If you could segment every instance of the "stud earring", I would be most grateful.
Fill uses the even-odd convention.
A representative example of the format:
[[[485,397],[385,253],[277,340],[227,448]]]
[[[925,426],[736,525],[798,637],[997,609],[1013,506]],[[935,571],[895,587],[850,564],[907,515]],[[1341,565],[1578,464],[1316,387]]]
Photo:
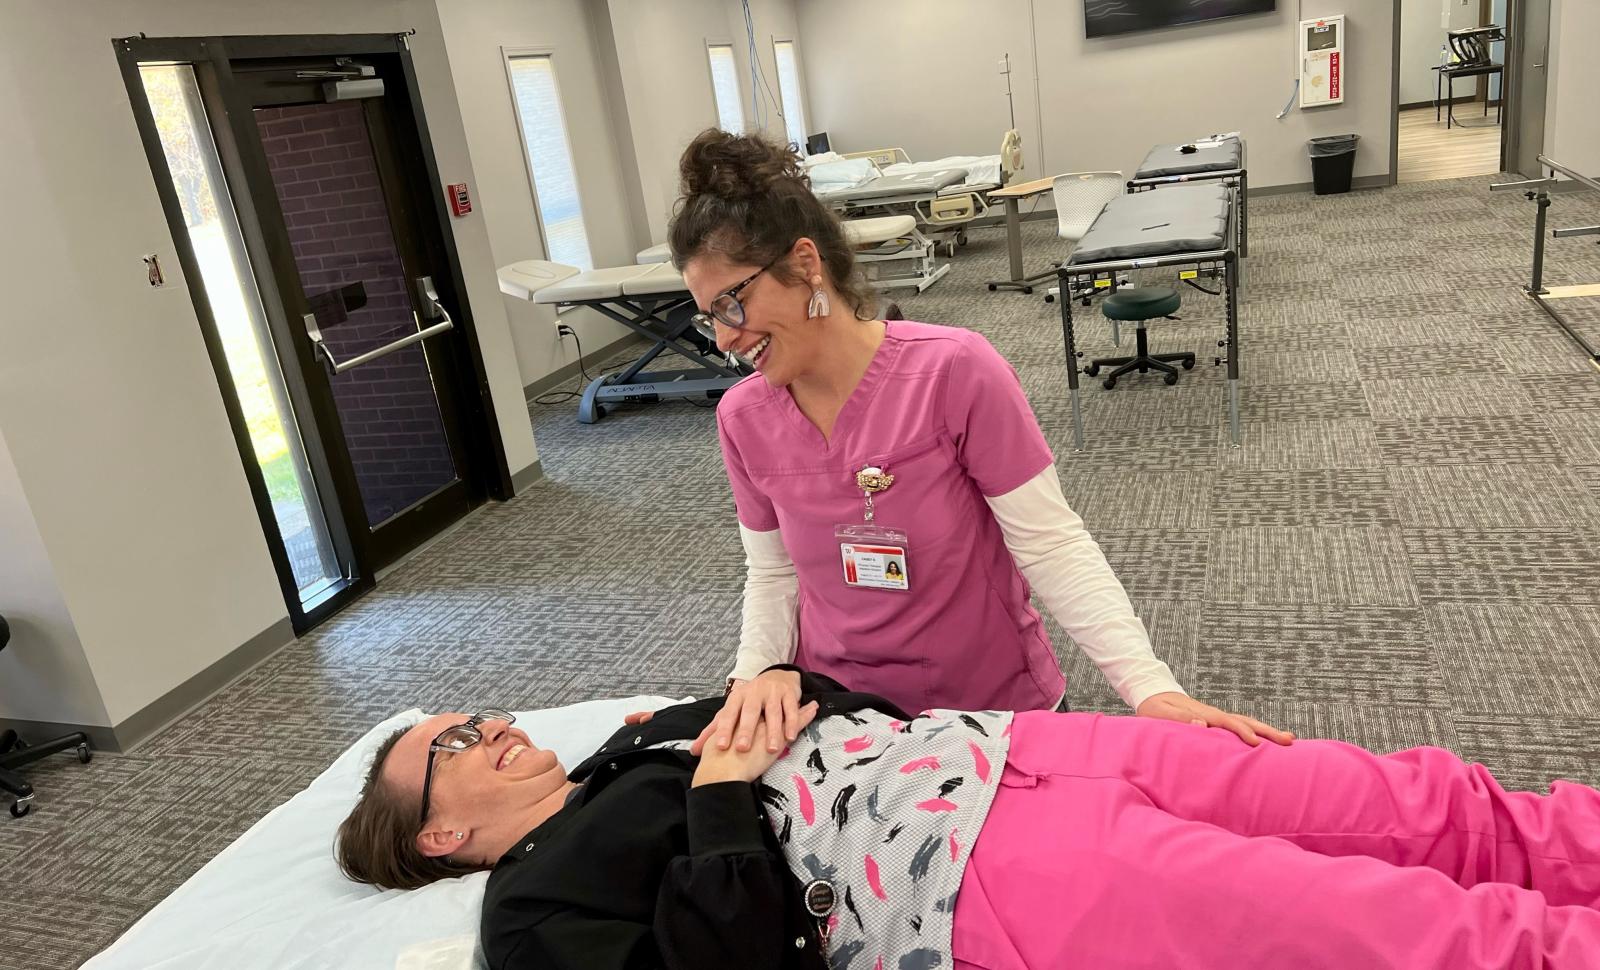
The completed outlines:
[[[455,837],[458,841],[464,839],[464,833],[459,831],[455,833]]]
[[[821,275],[813,277],[811,281],[813,288],[813,292],[808,305],[807,315],[809,319],[828,316],[831,310],[829,298],[821,286]]]

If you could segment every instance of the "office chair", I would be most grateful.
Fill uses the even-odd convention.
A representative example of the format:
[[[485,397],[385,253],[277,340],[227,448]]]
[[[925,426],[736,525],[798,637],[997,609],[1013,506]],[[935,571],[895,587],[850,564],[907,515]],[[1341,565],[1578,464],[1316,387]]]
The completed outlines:
[[[1126,183],[1121,172],[1103,171],[1065,174],[1055,177],[1051,187],[1058,220],[1058,236],[1074,247],[1083,237],[1108,203],[1125,191]],[[1051,286],[1046,293],[1045,302],[1052,303],[1059,294],[1059,286]],[[1040,280],[1055,275],[1053,270],[1041,276]],[[1075,295],[1086,298],[1093,290]],[[1058,268],[1064,261],[1052,263]]]
[[[12,817],[21,818],[29,813],[34,795],[33,788],[16,769],[69,748],[75,748],[80,762],[89,763],[93,756],[87,736],[81,732],[71,734],[37,745],[31,745],[23,741],[13,729],[7,729],[0,733],[0,789],[12,795],[15,799],[10,809]],[[0,615],[0,650],[9,642],[9,627],[4,617]]]

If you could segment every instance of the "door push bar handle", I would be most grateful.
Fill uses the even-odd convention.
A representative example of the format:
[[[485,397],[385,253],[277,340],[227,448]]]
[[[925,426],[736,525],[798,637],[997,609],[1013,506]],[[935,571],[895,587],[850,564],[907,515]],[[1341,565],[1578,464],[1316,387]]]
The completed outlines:
[[[440,321],[424,328],[418,312],[412,311],[418,330],[393,342],[344,361],[337,361],[322,337],[314,314],[305,314],[303,318],[308,333],[316,350],[334,374],[337,375],[420,342],[425,339],[453,329],[453,321],[439,300],[432,278],[425,276],[417,279],[418,294],[424,299],[425,312],[430,320],[439,319]]]

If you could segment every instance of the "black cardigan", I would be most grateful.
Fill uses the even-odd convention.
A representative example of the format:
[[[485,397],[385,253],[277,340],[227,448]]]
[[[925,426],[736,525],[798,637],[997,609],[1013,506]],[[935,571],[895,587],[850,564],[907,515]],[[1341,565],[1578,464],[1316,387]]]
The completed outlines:
[[[815,921],[804,910],[799,882],[793,877],[752,785],[734,781],[690,788],[697,760],[684,751],[640,749],[657,742],[695,738],[722,706],[721,697],[663,709],[644,725],[623,728],[569,776],[586,784],[573,801],[525,837],[495,865],[483,901],[481,939],[491,970],[584,970],[788,968],[826,968]],[[910,716],[879,696],[849,691],[825,676],[801,671],[802,705],[817,699],[820,718],[870,708],[906,721]]]

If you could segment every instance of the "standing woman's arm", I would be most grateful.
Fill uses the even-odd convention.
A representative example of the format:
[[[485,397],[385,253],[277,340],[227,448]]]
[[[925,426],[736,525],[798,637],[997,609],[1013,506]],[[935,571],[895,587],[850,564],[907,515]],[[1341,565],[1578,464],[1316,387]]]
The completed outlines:
[[[1100,671],[1127,705],[1136,711],[1145,700],[1161,692],[1184,693],[1167,664],[1155,656],[1144,626],[1099,547],[1063,495],[1054,465],[1005,495],[986,498],[1018,568],[1051,613]]]
[[[963,467],[986,500],[1016,564],[1052,613],[1128,704],[1140,715],[1225,728],[1252,745],[1264,739],[1283,744],[1292,743],[1293,735],[1251,718],[1225,711],[1189,697],[1178,684],[1167,665],[1154,655],[1147,633],[1101,551],[1063,497],[1051,453],[1014,370],[984,338],[973,334],[946,376],[945,420]]]
[[[746,557],[747,574],[744,588],[740,641],[730,678],[747,681],[773,665],[791,663],[795,655],[796,616],[799,590],[796,570],[778,530],[756,532],[740,524],[740,534]]]

